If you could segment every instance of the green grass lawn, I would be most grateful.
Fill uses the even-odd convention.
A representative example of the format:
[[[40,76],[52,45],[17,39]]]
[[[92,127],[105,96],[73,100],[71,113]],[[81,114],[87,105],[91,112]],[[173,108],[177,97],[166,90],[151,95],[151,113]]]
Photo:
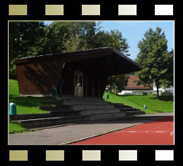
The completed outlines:
[[[171,97],[160,97],[160,99],[159,99],[155,96],[148,95],[140,96],[130,95],[132,96],[127,95],[125,96],[121,96],[106,92],[105,91],[103,99],[104,98],[106,100],[105,98],[106,94],[109,94],[109,99],[107,99],[108,102],[117,103],[123,103],[124,105],[128,105],[141,110],[145,111],[145,113],[158,113],[169,112],[173,112],[173,98]],[[144,105],[148,106],[146,110],[144,110]]]
[[[9,79],[9,95],[12,96],[20,96],[19,93],[18,85],[18,81],[16,80]]]
[[[9,83],[9,103],[12,102],[14,102],[16,105],[17,110],[17,114],[33,114],[48,113],[48,111],[44,111],[39,109],[38,106],[50,106],[49,104],[45,104],[46,101],[55,101],[55,99],[51,97],[21,97],[19,94],[18,85],[18,81],[16,80],[11,80],[10,78]]]
[[[50,97],[22,97],[19,95],[18,82],[17,80],[13,80],[9,79],[9,103],[12,102],[13,102],[16,104],[17,114],[36,114],[49,113],[48,111],[44,111],[39,109],[38,106],[51,106],[51,104],[45,104],[46,101],[54,101],[57,99]],[[18,124],[12,123],[10,120],[9,127],[9,133],[14,133],[28,131],[27,129],[26,129],[22,126]]]
[[[44,111],[39,109],[38,106],[50,106],[50,104],[45,104],[46,101],[51,100],[52,100],[51,98],[47,97],[39,97],[41,98],[33,97],[24,97],[10,96],[9,98],[9,102],[13,102],[16,103],[17,114],[36,114],[49,113],[48,111]]]
[[[10,122],[9,125],[9,134],[18,133],[28,132],[30,131],[19,124],[14,123]]]

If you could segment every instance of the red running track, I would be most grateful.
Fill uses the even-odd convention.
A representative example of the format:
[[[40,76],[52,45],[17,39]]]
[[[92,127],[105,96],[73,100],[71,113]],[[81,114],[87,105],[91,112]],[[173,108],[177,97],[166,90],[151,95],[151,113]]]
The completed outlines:
[[[74,145],[173,145],[173,116],[168,116],[170,117],[165,117],[157,120],[132,127],[121,130],[92,138],[78,142],[71,144]]]

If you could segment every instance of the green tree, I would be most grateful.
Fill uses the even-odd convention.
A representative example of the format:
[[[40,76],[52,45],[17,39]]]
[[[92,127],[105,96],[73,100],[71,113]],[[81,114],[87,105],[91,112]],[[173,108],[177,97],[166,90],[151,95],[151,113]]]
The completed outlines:
[[[46,27],[45,29],[44,46],[43,45],[44,54],[49,53],[53,53],[64,52],[65,48],[64,44],[67,40],[69,37],[69,32],[67,24],[69,23],[65,22],[53,22],[53,23]]]
[[[157,88],[157,95],[159,98],[159,88],[163,85],[168,85],[167,82],[170,84],[169,80],[173,74],[169,69],[170,65],[172,65],[173,56],[174,55],[167,51],[168,48],[165,33],[161,31],[163,30],[160,28],[158,26],[154,32],[151,28],[144,34],[144,38],[138,43],[138,47],[140,51],[138,55],[136,61],[144,68],[136,73],[139,77],[140,81],[145,85],[149,85],[153,83],[154,82]]]
[[[122,74],[124,75],[117,75],[109,77],[108,82],[109,87],[110,85],[110,91],[111,93],[111,88],[112,86],[114,90],[115,88],[115,92],[117,95],[117,92],[120,92],[124,89],[128,82],[128,75]]]
[[[53,22],[53,23],[46,27],[46,42],[44,50],[48,53],[63,52],[67,52],[80,50],[84,50],[94,48],[94,46],[93,44],[95,43],[94,38],[97,30],[97,26],[95,22]]]
[[[56,53],[61,52],[66,52],[96,48],[101,47],[113,47],[128,56],[128,49],[129,47],[126,39],[122,35],[122,33],[118,30],[113,30],[109,32],[107,31],[101,30],[100,21],[99,23],[93,22],[54,22],[47,26],[42,22],[10,22],[9,27],[9,46],[10,54],[9,52],[10,58],[10,78],[14,78],[16,75],[14,61],[22,57],[32,56],[36,56],[41,54]]]
[[[109,35],[108,39],[108,43],[107,45],[111,47],[113,47],[122,53],[127,56],[129,56],[131,55],[127,52],[129,52],[128,50],[129,46],[127,42],[127,38],[126,40],[122,35],[122,33],[118,30],[112,30],[108,33],[107,31],[108,36]]]
[[[169,52],[167,58],[168,56],[167,65],[166,63],[167,67],[168,65],[167,70],[165,74],[164,78],[162,78],[161,82],[162,86],[166,88],[166,87],[173,86],[173,51],[174,53],[173,49]]]
[[[69,38],[68,36],[66,43],[65,41],[65,46],[66,52],[72,51],[83,50],[94,48],[93,44],[94,42],[94,38],[96,31],[96,26],[97,26],[95,22],[70,22],[67,24],[69,31]]]
[[[130,56],[130,55],[128,50],[129,46],[127,42],[127,38],[126,40],[122,35],[122,33],[118,30],[111,30],[110,32],[106,32],[105,35],[105,41],[107,46],[112,47],[113,47],[119,51],[126,56]],[[109,77],[108,81],[108,85],[110,85],[110,87],[114,87],[114,88],[116,92],[116,93],[122,91],[127,84],[127,79],[126,75],[122,75],[124,74],[120,75],[117,75]]]
[[[16,59],[18,59],[22,57],[31,56],[39,54],[42,52],[42,39],[44,35],[44,26],[43,22],[10,22],[9,25],[9,69],[10,67],[9,73],[9,77],[12,78],[16,78],[16,74],[15,65],[14,63]]]

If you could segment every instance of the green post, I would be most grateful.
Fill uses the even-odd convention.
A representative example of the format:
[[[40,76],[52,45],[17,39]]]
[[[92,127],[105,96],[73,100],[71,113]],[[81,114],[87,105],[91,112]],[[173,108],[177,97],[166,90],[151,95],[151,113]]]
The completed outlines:
[[[58,95],[57,90],[55,87],[53,87],[52,92],[52,96],[57,96]]]
[[[106,94],[106,100],[109,99],[109,94]]]
[[[16,109],[16,104],[12,102],[11,101],[9,108],[9,115],[16,115],[17,110]]]

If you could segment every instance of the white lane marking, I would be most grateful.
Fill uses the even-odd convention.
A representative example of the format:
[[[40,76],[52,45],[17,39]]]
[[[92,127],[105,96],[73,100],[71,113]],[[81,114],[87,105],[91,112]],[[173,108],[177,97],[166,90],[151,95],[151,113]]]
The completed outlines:
[[[171,137],[173,137],[174,132],[173,130],[170,134]]]
[[[120,131],[120,133],[170,133],[171,136],[172,131]]]
[[[164,124],[161,124],[147,131],[150,131],[154,129],[159,128],[159,127],[164,125],[168,123],[173,123],[171,122],[159,122]]]

